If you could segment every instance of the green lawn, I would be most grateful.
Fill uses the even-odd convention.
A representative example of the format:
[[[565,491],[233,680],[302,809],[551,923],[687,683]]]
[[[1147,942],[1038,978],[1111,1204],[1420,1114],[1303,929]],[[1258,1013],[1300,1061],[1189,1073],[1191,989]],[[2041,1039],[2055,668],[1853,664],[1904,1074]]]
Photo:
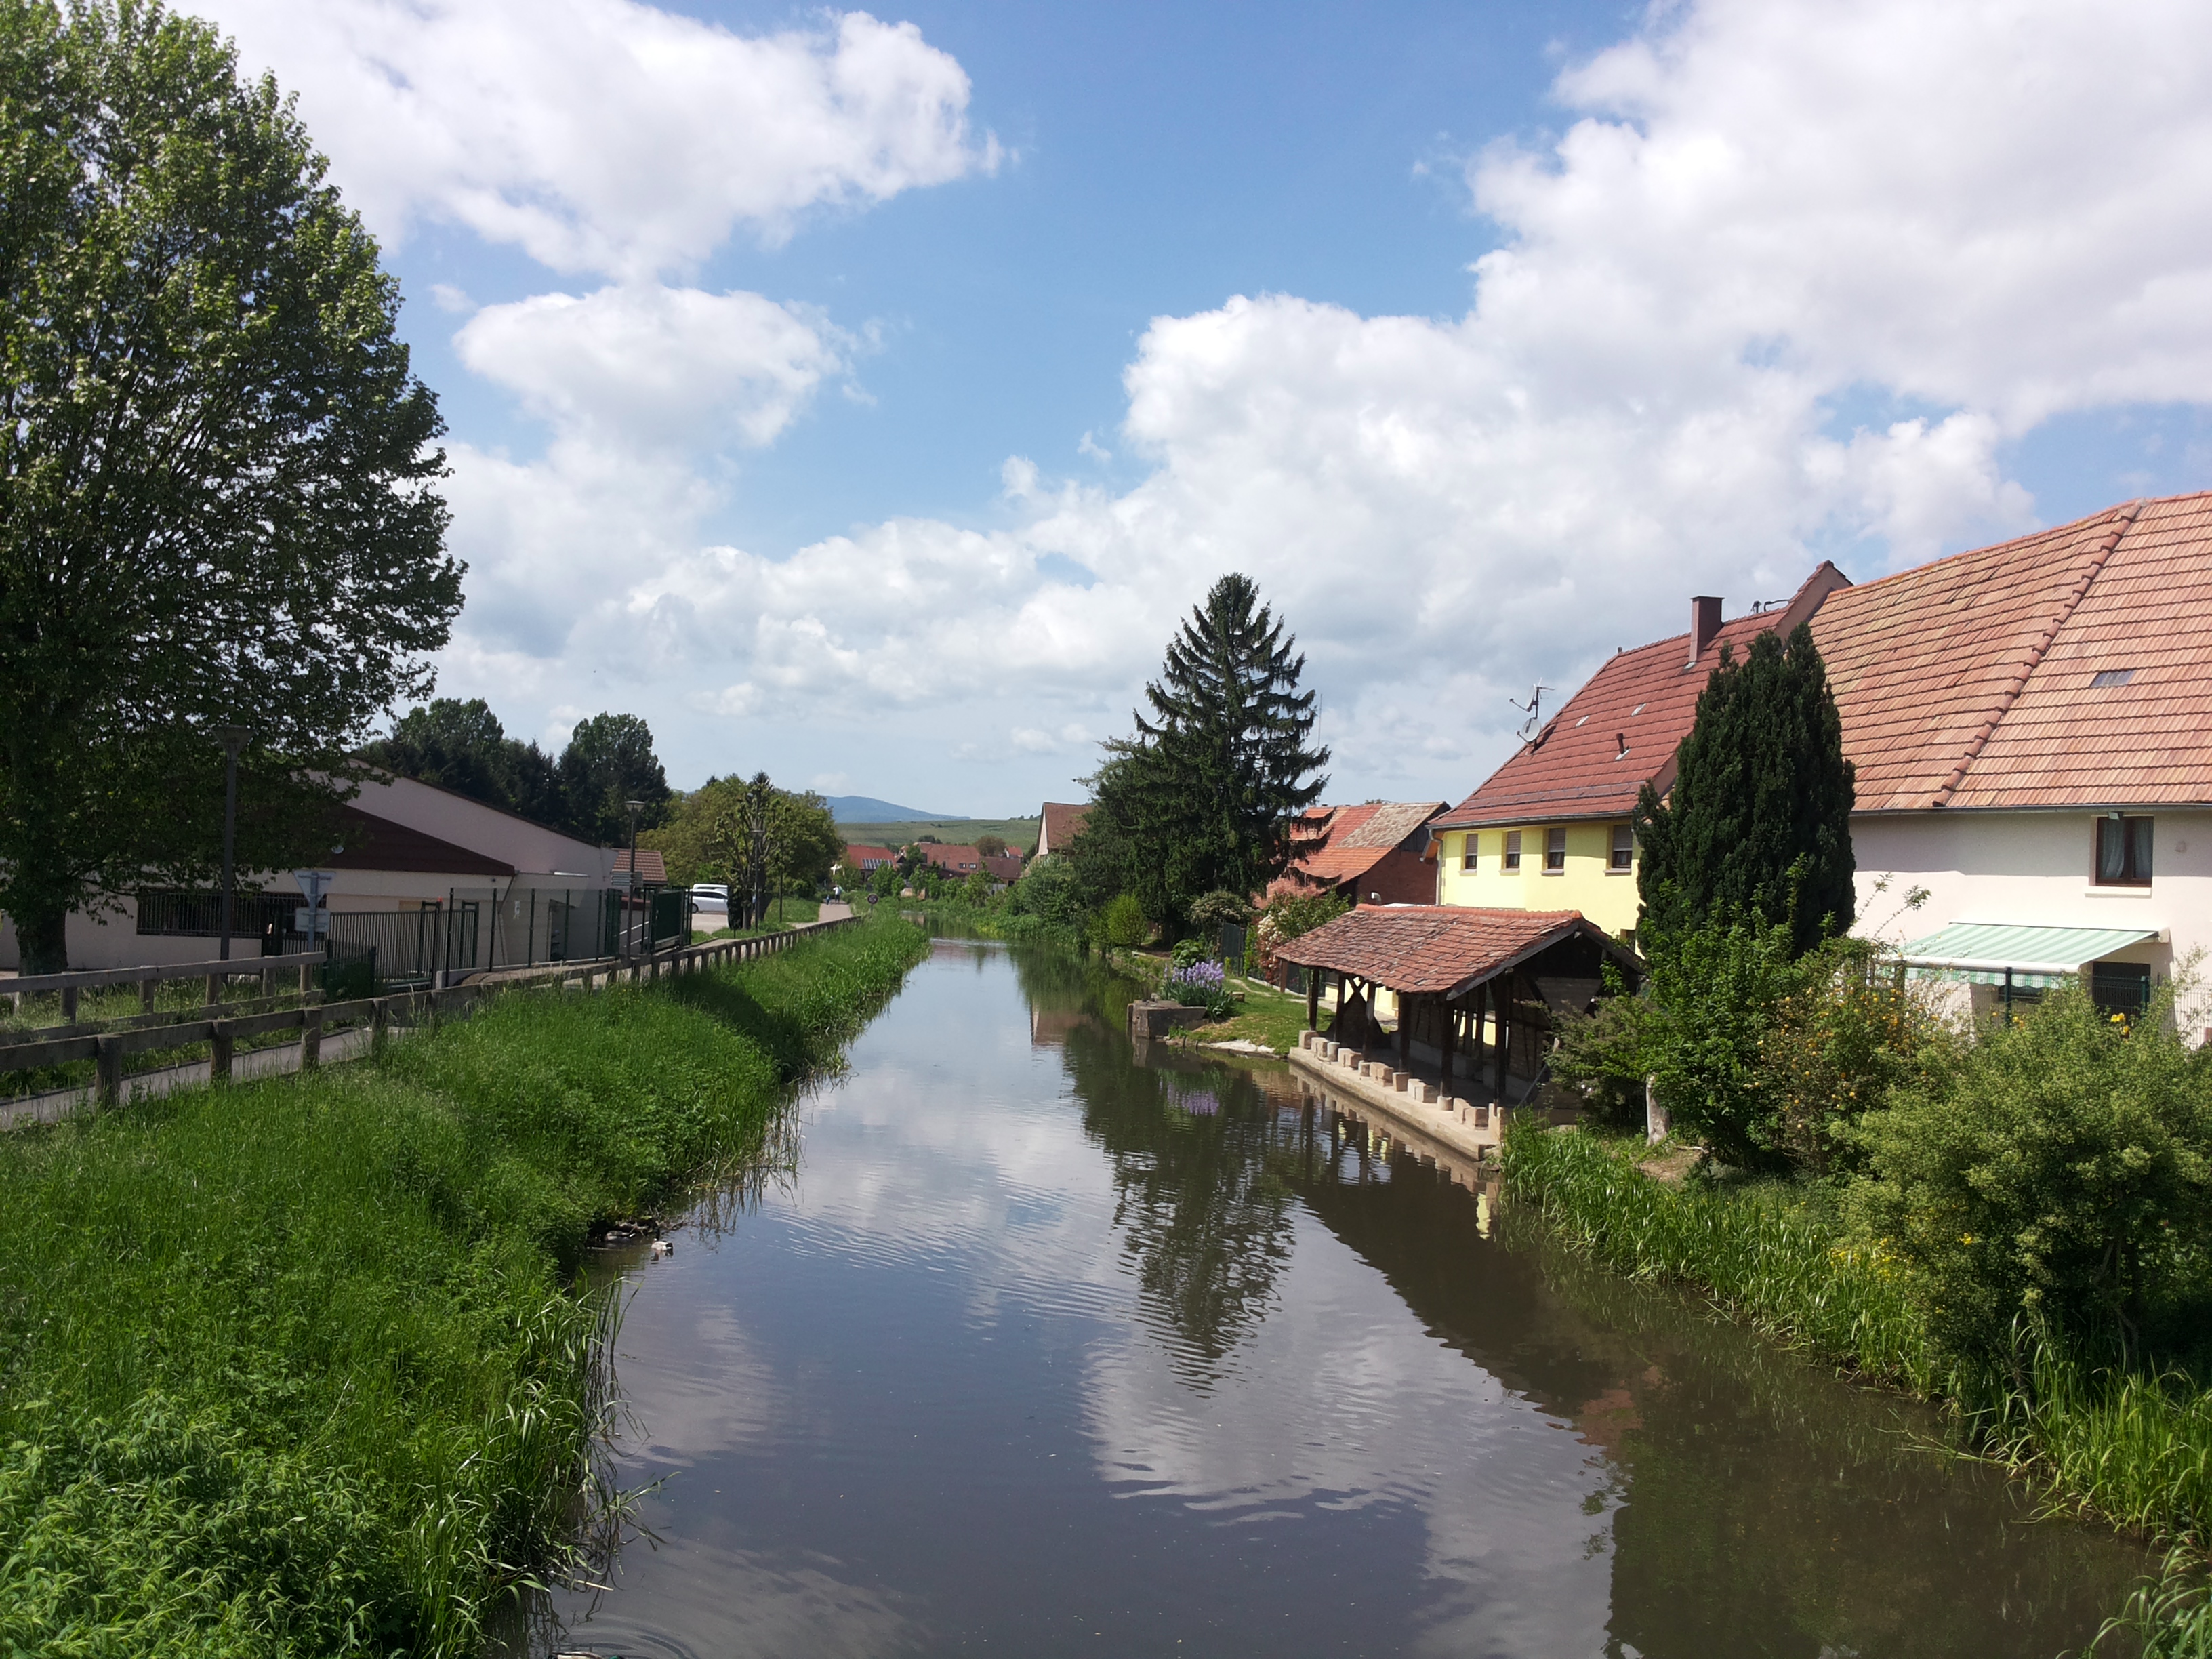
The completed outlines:
[[[1227,1021],[1196,1028],[1189,1034],[1196,1042],[1214,1042],[1243,1040],[1259,1043],[1283,1054],[1297,1048],[1300,1031],[1305,1029],[1306,1008],[1304,997],[1280,992],[1256,979],[1246,981],[1231,981],[1243,992],[1244,1000],[1235,1014]]]

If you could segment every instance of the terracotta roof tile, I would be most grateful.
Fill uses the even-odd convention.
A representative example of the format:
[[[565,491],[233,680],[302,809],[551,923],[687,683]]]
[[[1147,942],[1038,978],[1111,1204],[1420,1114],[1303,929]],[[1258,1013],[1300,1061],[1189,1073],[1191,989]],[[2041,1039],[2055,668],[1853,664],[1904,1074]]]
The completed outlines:
[[[1432,801],[1408,803],[1376,803],[1309,809],[1304,817],[1308,828],[1324,827],[1322,844],[1300,855],[1292,865],[1293,874],[1279,878],[1268,891],[1307,890],[1316,884],[1331,887],[1364,876],[1390,853],[1421,832],[1431,819],[1443,810],[1445,802]]]
[[[1461,805],[1435,822],[1436,830],[1573,818],[1626,817],[1647,778],[1663,793],[1672,783],[1674,753],[1692,723],[1697,702],[1725,644],[1741,659],[1758,634],[1777,629],[1786,634],[1802,618],[1815,614],[1829,594],[1849,585],[1839,571],[1824,562],[1785,608],[1725,622],[1694,664],[1689,660],[1689,633],[1618,653],[1598,670],[1547,725]]]
[[[1577,910],[1542,912],[1443,906],[1361,906],[1278,948],[1273,954],[1283,962],[1351,974],[1396,992],[1419,994],[1456,993],[1579,933],[1633,969],[1635,959]]]

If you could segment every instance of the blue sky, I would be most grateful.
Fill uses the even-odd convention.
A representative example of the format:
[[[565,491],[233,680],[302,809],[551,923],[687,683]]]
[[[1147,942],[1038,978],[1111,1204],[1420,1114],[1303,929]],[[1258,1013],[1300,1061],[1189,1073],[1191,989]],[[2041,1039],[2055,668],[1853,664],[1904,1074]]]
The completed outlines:
[[[1691,592],[1774,598],[1826,556],[1860,578],[2126,499],[2204,485],[2212,330],[2207,24],[2186,7],[1666,6],[901,7],[879,13],[564,1],[218,3],[213,15],[289,89],[404,285],[406,332],[453,427],[454,545],[472,564],[469,599],[441,690],[487,697],[514,731],[552,741],[601,707],[645,714],[678,783],[764,766],[781,781],[989,815],[1064,798],[1127,713],[1176,617],[1225,568],[1257,575],[1310,649],[1340,798],[1457,798],[1504,755],[1527,680],[1570,685],[1614,646],[1675,631]]]

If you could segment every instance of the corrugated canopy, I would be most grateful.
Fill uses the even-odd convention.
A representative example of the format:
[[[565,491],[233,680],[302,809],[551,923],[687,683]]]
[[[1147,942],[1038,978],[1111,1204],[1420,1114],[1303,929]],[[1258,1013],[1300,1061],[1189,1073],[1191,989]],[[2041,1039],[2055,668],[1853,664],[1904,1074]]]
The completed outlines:
[[[2082,967],[2115,951],[2156,937],[2155,927],[2072,927],[2005,923],[1954,922],[1930,935],[1905,944],[1899,954],[1911,967],[1978,983],[2002,984],[2008,969],[2016,988],[2040,988],[2077,974]]]
[[[1633,983],[1642,972],[1638,959],[1577,911],[1537,912],[1449,906],[1361,906],[1275,949],[1279,959],[1302,966],[1351,975],[1399,994],[1455,995],[1570,940],[1585,940],[1585,950],[1616,959]]]

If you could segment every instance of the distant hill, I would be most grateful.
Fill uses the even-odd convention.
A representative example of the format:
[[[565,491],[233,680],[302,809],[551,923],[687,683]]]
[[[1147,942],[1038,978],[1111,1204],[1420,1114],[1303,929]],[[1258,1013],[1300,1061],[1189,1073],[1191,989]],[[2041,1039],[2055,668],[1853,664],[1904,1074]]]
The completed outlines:
[[[841,823],[854,823],[875,824],[935,820],[945,817],[893,804],[877,798],[856,796],[837,796],[825,798],[835,821]]]

